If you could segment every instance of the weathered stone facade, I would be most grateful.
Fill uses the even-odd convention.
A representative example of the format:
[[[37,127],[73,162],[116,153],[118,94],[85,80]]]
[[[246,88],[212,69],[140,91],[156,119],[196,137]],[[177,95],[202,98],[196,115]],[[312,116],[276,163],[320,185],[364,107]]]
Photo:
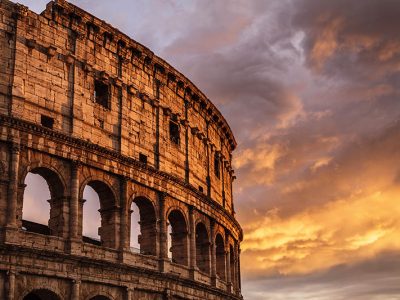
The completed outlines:
[[[189,80],[149,50],[104,22],[75,6],[60,0],[51,1],[40,16],[25,7],[6,0],[0,0],[0,291],[0,299],[16,300],[25,299],[110,299],[240,299],[240,246],[242,231],[234,216],[232,197],[232,182],[234,178],[231,160],[236,143],[228,125],[218,110]],[[25,179],[29,172],[39,174],[47,181],[50,191],[50,218],[47,226],[38,227],[22,219]],[[97,244],[82,236],[83,189],[88,185],[99,194],[101,222],[99,230],[101,241]],[[133,201],[140,208],[140,253],[132,253],[129,248],[131,208]],[[172,258],[168,258],[167,225],[172,226]]]

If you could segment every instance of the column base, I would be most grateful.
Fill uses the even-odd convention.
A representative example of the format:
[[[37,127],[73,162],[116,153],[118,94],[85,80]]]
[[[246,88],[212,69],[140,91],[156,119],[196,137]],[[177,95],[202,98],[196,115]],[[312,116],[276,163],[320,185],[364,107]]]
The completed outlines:
[[[170,263],[169,259],[163,258],[161,259],[159,259],[159,271],[165,273],[169,271],[169,263]]]
[[[3,233],[2,238],[5,244],[20,244],[19,237],[18,232],[19,234],[19,228],[15,226],[7,226],[6,228],[5,226]]]
[[[76,255],[81,255],[82,251],[81,247],[82,245],[82,241],[79,239],[69,239],[66,244],[66,250],[69,254]]]

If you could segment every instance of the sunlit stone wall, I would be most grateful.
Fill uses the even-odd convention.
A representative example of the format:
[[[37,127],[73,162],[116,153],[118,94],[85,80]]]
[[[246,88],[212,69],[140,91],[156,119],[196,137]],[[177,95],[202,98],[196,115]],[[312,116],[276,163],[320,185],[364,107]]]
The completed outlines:
[[[235,218],[232,197],[234,174],[231,163],[236,143],[229,127],[222,115],[200,90],[183,75],[149,50],[109,25],[75,6],[60,0],[50,2],[41,16],[29,11],[26,7],[2,0],[0,4],[0,125],[0,222],[1,228],[0,299],[240,299],[240,246],[242,231]],[[28,173],[37,174],[44,178],[49,188],[49,221],[44,225],[24,219],[24,192]],[[99,195],[101,224],[98,229],[99,241],[82,235],[84,198],[83,191],[88,185]],[[139,211],[140,222],[139,249],[134,251],[130,248],[131,216],[133,202]]]

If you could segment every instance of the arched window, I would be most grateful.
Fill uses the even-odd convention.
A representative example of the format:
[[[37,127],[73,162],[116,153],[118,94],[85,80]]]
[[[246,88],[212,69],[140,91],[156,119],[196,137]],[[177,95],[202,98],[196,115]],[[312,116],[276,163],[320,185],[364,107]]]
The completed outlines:
[[[31,292],[24,297],[23,300],[60,300],[60,297],[58,296],[53,292],[49,290],[43,289],[39,289]]]
[[[196,227],[196,263],[199,270],[205,273],[209,274],[210,272],[210,244],[207,230],[204,224],[202,223],[198,223]]]
[[[110,300],[108,297],[104,296],[97,296],[90,298],[90,300]]]
[[[138,237],[138,241],[140,252],[141,254],[157,256],[156,248],[157,238],[157,233],[156,216],[154,207],[151,201],[143,197],[139,197],[134,199],[133,203],[137,205],[137,210],[139,210],[139,217],[140,233]],[[132,231],[132,222],[134,225],[134,221],[132,221],[132,215],[131,217],[131,233]],[[135,205],[131,206],[133,211],[135,211]]]
[[[83,195],[83,206],[82,231],[83,241],[94,244],[101,245],[101,239],[99,233],[99,228],[101,228],[100,202],[99,196],[95,190],[91,186],[87,185],[84,190]]]
[[[32,169],[25,178],[25,189],[23,194],[22,207],[22,228],[27,231],[49,235],[63,236],[67,233],[66,228],[67,226],[66,221],[64,216],[66,208],[66,203],[64,197],[64,187],[58,175],[53,170],[41,167]]]
[[[131,252],[138,253],[140,253],[140,246],[139,242],[140,230],[140,223],[139,225],[140,218],[139,209],[135,202],[133,202],[131,206],[130,215],[130,246]]]
[[[113,193],[110,187],[102,181],[95,180],[88,182],[86,187],[89,186],[92,190],[88,189],[85,194],[86,196],[90,196],[89,201],[82,200],[82,204],[83,206],[81,210],[83,214],[82,219],[82,225],[86,226],[82,228],[82,232],[89,233],[92,235],[96,235],[96,227],[98,228],[97,233],[100,240],[96,240],[96,237],[83,237],[83,241],[95,244],[100,244],[105,247],[114,248],[116,247],[117,224],[119,224],[119,215],[117,210],[115,209],[116,205],[116,201]],[[100,227],[97,227],[99,223],[98,218],[99,214],[101,219]],[[100,210],[98,205],[97,201],[100,202]],[[94,195],[97,194],[98,198]],[[83,191],[81,195],[85,193]],[[92,224],[94,222],[97,224]]]
[[[215,241],[216,249],[216,269],[217,275],[220,279],[225,280],[225,256],[225,252],[224,241],[221,235],[222,234],[217,234]]]
[[[188,238],[187,225],[183,214],[178,210],[173,210],[168,216],[168,222],[169,224],[168,229],[170,237],[170,250],[172,262],[184,265],[188,265]]]

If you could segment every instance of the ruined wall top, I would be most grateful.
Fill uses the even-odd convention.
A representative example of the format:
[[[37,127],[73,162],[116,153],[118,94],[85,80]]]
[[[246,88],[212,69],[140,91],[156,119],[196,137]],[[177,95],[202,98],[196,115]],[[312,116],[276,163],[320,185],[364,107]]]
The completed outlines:
[[[149,49],[131,38],[106,22],[94,16],[80,8],[64,0],[55,0],[48,3],[41,15],[47,18],[61,23],[75,31],[79,38],[84,38],[91,34],[110,51],[121,57],[126,61],[130,61],[135,60],[142,61],[151,66],[155,73],[154,76],[163,84],[170,82],[176,83],[176,87],[177,95],[189,102],[193,101],[199,103],[201,108],[208,117],[208,121],[216,124],[224,133],[232,151],[236,148],[237,144],[231,129],[224,117],[211,101],[206,96],[203,92],[199,89],[187,78],[164,60],[156,55]]]

